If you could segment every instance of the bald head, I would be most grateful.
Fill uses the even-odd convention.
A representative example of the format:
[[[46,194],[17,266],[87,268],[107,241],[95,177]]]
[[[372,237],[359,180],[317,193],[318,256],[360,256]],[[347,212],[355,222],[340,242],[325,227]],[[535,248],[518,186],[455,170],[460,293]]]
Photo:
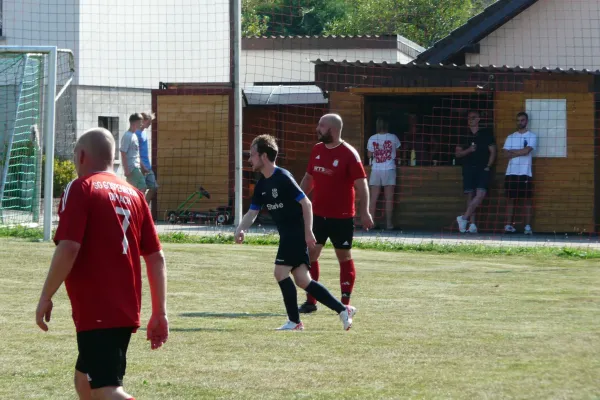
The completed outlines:
[[[337,114],[329,113],[331,114],[325,114],[322,118],[322,122],[332,129],[333,130],[338,132],[341,133],[343,126],[342,118]]]
[[[78,167],[78,174],[81,176],[92,172],[109,170],[113,166],[115,147],[115,143],[111,132],[103,128],[93,128],[81,135],[76,144],[75,149],[76,166]]]

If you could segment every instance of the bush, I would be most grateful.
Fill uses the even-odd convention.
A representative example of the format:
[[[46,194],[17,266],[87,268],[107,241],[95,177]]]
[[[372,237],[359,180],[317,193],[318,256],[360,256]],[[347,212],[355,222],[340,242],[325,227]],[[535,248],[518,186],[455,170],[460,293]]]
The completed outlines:
[[[53,191],[53,198],[60,198],[67,184],[77,177],[77,175],[74,164],[71,160],[55,158],[54,161],[54,168]],[[44,155],[42,165],[42,198],[44,191],[44,179],[45,157]]]

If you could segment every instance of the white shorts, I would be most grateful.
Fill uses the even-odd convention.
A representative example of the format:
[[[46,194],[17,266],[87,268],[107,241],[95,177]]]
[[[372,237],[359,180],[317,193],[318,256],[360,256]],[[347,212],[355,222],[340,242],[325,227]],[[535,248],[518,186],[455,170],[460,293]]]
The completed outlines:
[[[396,169],[378,170],[375,169],[371,171],[369,182],[369,186],[392,186],[396,185]]]

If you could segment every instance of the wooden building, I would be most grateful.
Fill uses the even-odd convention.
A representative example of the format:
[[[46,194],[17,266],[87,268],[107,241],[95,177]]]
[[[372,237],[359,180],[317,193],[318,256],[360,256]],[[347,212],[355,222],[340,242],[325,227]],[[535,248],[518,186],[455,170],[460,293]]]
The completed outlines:
[[[441,142],[433,161],[416,166],[398,166],[394,222],[404,230],[418,230],[437,231],[456,228],[455,218],[466,208],[462,187],[461,167],[451,162],[459,132],[466,129],[466,111],[475,107],[483,112],[483,121],[493,129],[500,153],[506,137],[516,130],[515,123],[516,114],[527,109],[528,100],[543,99],[563,99],[566,104],[566,148],[555,155],[534,157],[533,172],[535,182],[533,228],[537,232],[595,232],[598,226],[598,175],[596,171],[598,160],[598,94],[600,87],[600,72],[496,67],[414,64],[398,64],[324,61],[318,60],[316,64],[316,83],[328,93],[330,111],[339,113],[344,119],[343,137],[366,156],[366,142],[374,130],[375,119],[380,114],[392,119],[392,129],[401,130],[402,123],[393,123],[407,112],[419,112],[419,107],[429,107],[421,125],[429,129],[426,135]],[[490,190],[478,216],[480,231],[501,231],[505,220],[503,186],[507,160],[499,153]],[[538,132],[538,147],[548,145],[549,138]]]

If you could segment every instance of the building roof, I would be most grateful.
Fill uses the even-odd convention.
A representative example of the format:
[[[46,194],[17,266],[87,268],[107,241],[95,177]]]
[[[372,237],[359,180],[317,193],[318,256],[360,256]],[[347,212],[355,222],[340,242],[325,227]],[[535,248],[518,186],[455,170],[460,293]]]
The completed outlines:
[[[308,50],[331,49],[396,49],[412,57],[416,57],[426,49],[404,37],[399,35],[383,35],[333,36],[258,36],[242,38],[242,50]]]
[[[537,2],[539,0],[498,0],[497,2],[487,7],[484,11],[470,19],[463,25],[450,33],[449,35],[435,43],[432,47],[421,53],[414,61],[422,63],[427,62],[433,64],[450,62],[452,58],[458,55],[462,52],[466,52],[484,38],[499,28],[507,22]]]
[[[345,66],[369,68],[368,67],[401,70],[399,69],[416,70],[420,69],[435,70],[457,70],[475,72],[482,72],[499,73],[503,72],[522,73],[543,73],[569,75],[600,75],[600,70],[593,71],[585,69],[582,70],[541,67],[543,68],[515,66],[509,66],[505,65],[501,66],[490,65],[486,66],[477,64],[477,65],[436,64],[412,62],[404,64],[400,63],[392,63],[382,62],[382,63],[342,60],[344,61],[326,60],[319,59],[313,62],[317,65],[324,65],[345,67]]]
[[[243,89],[243,93],[246,105],[290,105],[313,104],[327,104],[328,101],[319,87],[314,85],[265,85],[263,86],[251,86]]]

